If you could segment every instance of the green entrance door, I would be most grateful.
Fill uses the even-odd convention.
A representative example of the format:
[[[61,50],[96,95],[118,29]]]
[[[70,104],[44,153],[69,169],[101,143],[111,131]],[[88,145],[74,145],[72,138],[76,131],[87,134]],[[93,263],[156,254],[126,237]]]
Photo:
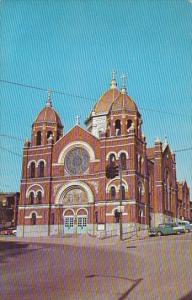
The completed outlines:
[[[86,233],[87,231],[87,216],[78,216],[77,221],[77,233],[82,234],[82,233]]]
[[[75,231],[74,220],[74,216],[65,216],[64,219],[64,234],[73,234]]]

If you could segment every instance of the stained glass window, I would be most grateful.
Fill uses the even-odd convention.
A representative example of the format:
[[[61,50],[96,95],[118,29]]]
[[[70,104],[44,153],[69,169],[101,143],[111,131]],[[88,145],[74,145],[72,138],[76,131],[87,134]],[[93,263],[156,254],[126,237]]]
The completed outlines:
[[[88,168],[90,159],[88,152],[83,148],[74,148],[68,152],[65,158],[65,168],[68,173],[72,175],[77,175],[85,173]]]

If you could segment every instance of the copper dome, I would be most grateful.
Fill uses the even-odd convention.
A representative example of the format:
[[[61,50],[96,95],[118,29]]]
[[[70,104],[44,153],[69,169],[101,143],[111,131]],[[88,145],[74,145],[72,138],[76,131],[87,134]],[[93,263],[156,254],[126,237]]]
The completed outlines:
[[[40,123],[44,122],[51,123],[55,123],[61,126],[62,126],[62,124],[60,118],[53,108],[48,106],[47,106],[45,107],[44,107],[38,115],[34,122],[35,123]]]
[[[120,94],[115,100],[111,106],[111,111],[117,111],[122,110],[123,106],[126,110],[138,111],[138,109],[135,103],[128,95],[124,94]]]
[[[120,95],[120,93],[118,89],[114,88],[109,90],[102,95],[99,100],[94,107],[93,111],[97,114],[108,113],[112,104],[116,98]]]

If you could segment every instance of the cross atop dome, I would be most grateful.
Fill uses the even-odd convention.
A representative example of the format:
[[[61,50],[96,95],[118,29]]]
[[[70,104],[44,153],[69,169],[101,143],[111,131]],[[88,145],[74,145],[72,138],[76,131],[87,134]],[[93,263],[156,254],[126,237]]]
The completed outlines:
[[[121,77],[122,81],[122,85],[121,94],[127,94],[126,81],[126,76],[124,73]]]
[[[112,79],[110,85],[110,89],[116,89],[117,87],[117,85],[115,77],[116,72],[114,70],[112,73]]]
[[[48,90],[48,98],[46,103],[46,107],[52,107],[51,94],[52,92],[50,88]]]
[[[78,114],[76,117],[76,125],[80,125],[80,116]]]

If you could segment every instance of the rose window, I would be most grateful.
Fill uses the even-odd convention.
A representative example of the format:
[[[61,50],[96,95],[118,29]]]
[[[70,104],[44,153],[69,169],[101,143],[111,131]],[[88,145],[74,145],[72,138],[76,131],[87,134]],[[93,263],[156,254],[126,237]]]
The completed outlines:
[[[77,175],[85,173],[89,166],[90,157],[89,156],[88,152],[83,148],[74,148],[67,153],[65,159],[65,169],[69,174],[73,175]]]

